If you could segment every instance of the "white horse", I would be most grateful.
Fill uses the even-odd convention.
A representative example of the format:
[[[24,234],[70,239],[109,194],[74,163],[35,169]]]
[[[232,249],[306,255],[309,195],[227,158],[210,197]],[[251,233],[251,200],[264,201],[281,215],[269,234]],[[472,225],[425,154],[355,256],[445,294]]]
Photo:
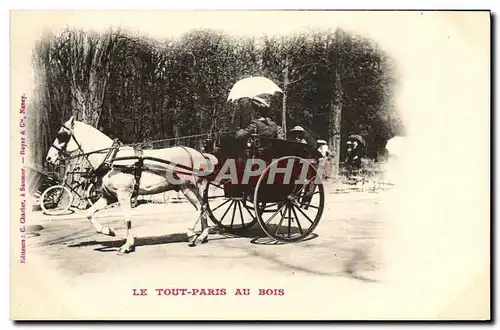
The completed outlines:
[[[186,147],[173,147],[161,149],[142,151],[142,157],[152,157],[186,167],[179,171],[173,168],[176,166],[153,160],[144,159],[142,172],[139,178],[139,183],[136,187],[136,174],[133,169],[137,159],[122,160],[114,161],[109,172],[102,179],[102,188],[103,195],[88,211],[87,218],[98,233],[115,237],[115,233],[110,227],[104,227],[94,218],[94,214],[114,201],[118,201],[122,211],[126,228],[126,243],[119,248],[118,255],[135,251],[135,238],[131,229],[131,199],[135,191],[137,195],[147,195],[160,193],[171,190],[180,190],[200,213],[199,217],[195,224],[201,220],[201,234],[196,234],[193,229],[188,229],[188,238],[191,245],[207,241],[210,228],[205,215],[205,206],[200,192],[207,183],[205,179],[185,170],[185,168],[193,168],[197,165],[205,164],[212,168],[218,162],[214,155],[200,153],[194,149]],[[105,162],[108,150],[100,150],[113,147],[113,141],[98,130],[71,117],[60,129],[57,136],[47,154],[46,161],[57,166],[63,153],[72,154],[79,151],[85,155],[92,166],[95,170]],[[119,147],[115,158],[131,156],[135,158],[136,152],[133,147]]]

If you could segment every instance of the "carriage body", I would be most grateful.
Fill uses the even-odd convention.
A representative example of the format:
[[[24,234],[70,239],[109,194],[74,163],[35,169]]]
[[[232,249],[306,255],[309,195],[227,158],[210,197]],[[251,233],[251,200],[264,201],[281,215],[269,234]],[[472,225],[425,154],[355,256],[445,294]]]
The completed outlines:
[[[230,232],[236,232],[250,228],[258,222],[267,236],[283,242],[300,241],[307,237],[317,225],[323,211],[324,197],[322,183],[317,179],[321,177],[318,166],[321,155],[317,150],[308,145],[293,141],[267,138],[252,135],[245,141],[238,141],[232,136],[224,136],[220,137],[219,150],[215,153],[218,163],[208,178],[209,184],[205,190],[204,197],[211,220],[219,226]],[[215,210],[220,209],[213,204],[216,199],[225,207],[216,214]],[[210,196],[210,187],[216,187],[219,191],[216,197]],[[316,205],[311,205],[313,195],[318,196]],[[309,226],[303,226],[299,221],[302,216]],[[274,217],[279,224],[270,225]],[[315,213],[309,216],[306,213],[311,211]]]
[[[232,136],[228,136],[222,144],[216,157],[219,161],[212,174],[212,180],[216,180],[227,161],[234,161],[237,175],[236,174],[237,183],[233,183],[228,179],[218,182],[224,185],[226,198],[234,198],[252,195],[260,177],[259,175],[249,176],[247,180],[244,180],[245,172],[251,169],[255,171],[258,166],[251,163],[259,159],[269,167],[274,160],[291,156],[296,157],[291,167],[289,180],[285,178],[285,174],[281,173],[276,173],[273,179],[268,183],[264,183],[261,199],[262,202],[275,202],[281,200],[285,197],[290,194],[295,185],[293,182],[297,181],[302,171],[302,164],[299,160],[312,160],[314,168],[317,168],[317,160],[321,156],[316,150],[305,144],[299,143],[294,141],[251,136],[250,139],[242,143],[238,141]],[[286,168],[286,161],[281,161],[275,167],[282,168]]]

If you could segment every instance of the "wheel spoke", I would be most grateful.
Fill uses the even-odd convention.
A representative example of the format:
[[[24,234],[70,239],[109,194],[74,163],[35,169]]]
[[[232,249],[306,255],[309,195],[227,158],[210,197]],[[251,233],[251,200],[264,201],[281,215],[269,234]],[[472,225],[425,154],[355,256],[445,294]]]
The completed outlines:
[[[254,216],[251,212],[249,208],[245,205],[244,206],[244,207],[252,218],[253,220]]]
[[[320,193],[319,189],[318,191],[311,193],[307,193],[302,196],[303,197],[309,197],[314,195]]]
[[[294,188],[293,194],[296,195],[303,191],[304,189],[307,185],[308,184],[300,184],[299,186],[300,188],[296,191]]]
[[[245,225],[243,219],[243,214],[241,206],[241,204],[238,200],[238,205],[240,216],[241,222],[244,227]]]
[[[283,215],[282,215],[276,231],[275,234],[276,235],[278,235],[278,232],[283,222],[285,216],[284,215],[286,214],[286,210]],[[285,203],[284,205],[286,205]]]
[[[307,205],[308,209],[310,207],[315,209],[319,209],[317,210],[321,209],[317,206],[311,205]]]
[[[312,225],[313,223],[313,222],[309,217],[308,215],[303,212],[299,205],[298,205],[294,203],[294,204],[297,208],[301,214],[305,216],[309,222],[311,222]]]
[[[221,218],[220,222],[222,223],[222,222],[224,218],[231,208],[231,207],[234,203],[235,201],[233,200],[229,200],[232,202],[231,203]]]
[[[301,185],[303,187],[307,186],[310,183],[315,181],[313,180],[316,180],[317,175],[315,175],[310,178],[308,178],[304,180],[299,183],[295,183],[298,185]],[[302,188],[299,190],[300,191]]]
[[[56,204],[57,205],[58,205],[62,198],[64,194],[64,190],[62,190],[60,194],[59,192],[57,195],[56,201],[57,199]]]
[[[214,212],[219,208],[226,204],[227,203],[231,201],[234,201],[230,199],[227,200],[218,206],[214,209],[211,211]]]
[[[288,211],[288,238],[290,238],[291,232],[291,207],[292,207],[294,206],[289,206],[287,207]]]
[[[234,219],[236,211],[236,204],[237,204],[240,202],[236,200],[234,204],[233,205],[233,212],[232,214],[231,225],[229,226],[233,227]]]
[[[301,226],[299,218],[295,210],[295,206],[293,204],[291,208],[294,214],[294,216],[296,220],[299,230],[301,234],[302,235],[303,235],[303,231]]]
[[[274,220],[274,218],[283,208],[286,204],[284,203],[265,223],[266,225],[270,223],[270,220],[271,222],[273,218]]]

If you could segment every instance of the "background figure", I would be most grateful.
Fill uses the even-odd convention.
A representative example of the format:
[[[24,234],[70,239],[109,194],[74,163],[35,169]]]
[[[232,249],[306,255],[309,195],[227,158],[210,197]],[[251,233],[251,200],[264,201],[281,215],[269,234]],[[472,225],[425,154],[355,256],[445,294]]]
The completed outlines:
[[[318,146],[318,150],[322,155],[324,157],[330,157],[332,154],[328,147],[327,142],[324,140],[318,140],[317,142]]]
[[[331,175],[331,166],[330,159],[333,155],[329,149],[326,141],[324,140],[319,140],[317,141],[318,147],[318,151],[321,153],[322,157],[320,160],[322,168],[323,168],[323,174],[322,179],[325,180],[329,179]]]
[[[290,140],[294,140],[300,143],[308,144],[309,145],[316,149],[318,148],[316,140],[312,137],[310,133],[306,131],[303,127],[299,126],[295,126],[289,133]]]
[[[363,155],[363,149],[360,143],[356,140],[348,140],[347,143],[347,152],[346,161],[345,161],[347,166],[348,174],[350,174],[354,171],[356,171],[360,170],[361,166],[361,159]]]
[[[252,109],[258,114],[258,119],[253,119],[247,127],[236,132],[236,140],[244,140],[251,134],[255,131],[260,136],[272,138],[276,138],[283,139],[283,135],[282,128],[269,118],[270,110],[270,105],[263,99],[259,97],[254,97],[251,102]]]

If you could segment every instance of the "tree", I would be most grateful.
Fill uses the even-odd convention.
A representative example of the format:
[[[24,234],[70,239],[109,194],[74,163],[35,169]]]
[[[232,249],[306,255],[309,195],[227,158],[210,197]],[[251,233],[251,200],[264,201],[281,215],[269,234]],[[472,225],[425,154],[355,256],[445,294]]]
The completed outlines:
[[[385,141],[401,130],[402,126],[393,103],[394,66],[390,58],[371,40],[338,29],[334,31],[309,31],[288,36],[272,36],[239,38],[214,30],[193,30],[176,39],[154,40],[120,31],[108,31],[102,34],[89,31],[68,30],[41,40],[37,45],[34,55],[38,84],[38,96],[35,101],[41,109],[31,116],[39,128],[32,136],[42,148],[36,157],[41,163],[62,122],[74,114],[80,119],[100,129],[110,137],[129,143],[168,139],[154,146],[171,146],[174,142],[169,139],[198,134],[214,135],[223,132],[234,131],[247,124],[252,114],[243,110],[240,104],[225,103],[231,86],[242,78],[257,75],[266,76],[282,87],[285,95],[272,98],[274,121],[281,122],[285,130],[296,125],[304,126],[315,138],[327,140],[336,157],[335,165],[343,158],[342,142],[351,133],[360,133],[367,139],[369,156],[374,157],[385,146]],[[194,140],[181,141],[196,147]]]
[[[343,31],[339,29],[335,31],[332,50],[330,57],[333,61],[334,73],[333,72],[334,85],[332,93],[331,107],[329,119],[329,130],[328,135],[329,139],[328,143],[333,153],[333,170],[337,173],[339,169],[341,156],[341,123],[343,103],[343,94],[342,78],[344,67],[343,63],[345,39],[345,35]]]
[[[106,89],[109,78],[110,68],[113,64],[113,59],[119,36],[117,32],[109,31],[102,35],[95,33],[81,31],[67,30],[67,44],[65,58],[69,63],[71,79],[71,89],[75,102],[74,114],[78,120],[97,128],[100,118]]]

